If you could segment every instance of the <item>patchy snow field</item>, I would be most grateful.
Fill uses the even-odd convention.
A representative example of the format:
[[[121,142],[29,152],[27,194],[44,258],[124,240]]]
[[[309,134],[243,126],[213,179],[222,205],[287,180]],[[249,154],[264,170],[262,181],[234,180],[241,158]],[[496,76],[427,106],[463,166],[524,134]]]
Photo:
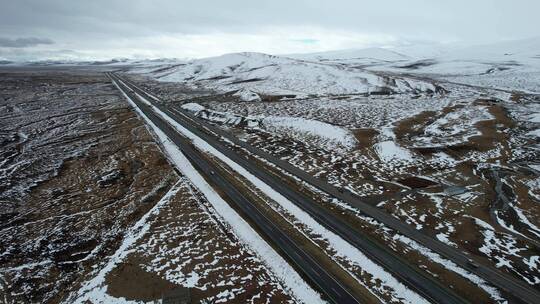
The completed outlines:
[[[532,285],[538,285],[538,258],[539,196],[538,147],[537,137],[540,132],[538,97],[529,93],[538,91],[539,56],[532,47],[538,41],[533,41],[436,52],[407,48],[391,50],[385,49],[353,50],[275,57],[258,54],[234,54],[194,61],[160,74],[150,72],[151,77],[226,92],[240,91],[235,95],[181,100],[180,105],[185,109],[232,132],[242,140],[260,148],[330,183],[360,196],[418,229],[434,235],[440,241],[463,250],[475,256],[481,261],[508,272]],[[423,254],[423,249],[400,237],[395,237],[395,248],[408,248],[408,255],[420,254],[426,260],[423,267],[451,285],[462,284],[459,277],[480,286],[492,301],[504,302],[505,294],[432,254]],[[400,89],[400,82],[395,82],[394,94],[363,96],[354,94],[371,91],[366,87],[380,87],[386,80],[402,78],[419,90]],[[366,79],[365,86],[351,92],[349,74],[355,70]],[[265,98],[265,94],[292,94],[280,100]],[[432,89],[433,83],[445,89],[435,94],[422,94]],[[317,77],[301,76],[306,71]],[[367,70],[378,71],[366,77]],[[151,82],[153,86],[160,87],[160,82]],[[252,98],[257,102],[243,102]]]
[[[179,82],[195,86],[201,86],[226,92],[240,90],[239,97],[249,101],[258,100],[254,93],[261,95],[278,95],[297,97],[312,95],[359,94],[383,92],[436,92],[436,87],[429,82],[413,80],[403,77],[391,77],[383,76],[355,67],[349,67],[328,63],[300,60],[257,53],[235,53],[204,59],[193,60],[185,64],[173,66],[169,69],[163,68],[147,73],[147,75],[160,81],[173,82]]]
[[[231,229],[237,239],[245,246],[255,254],[257,258],[271,270],[294,296],[299,301],[307,303],[323,303],[318,293],[312,289],[288,263],[241,217],[217,192],[192,165],[179,148],[171,142],[169,138],[156,126],[144,114],[128,96],[124,95],[125,97],[151,128],[155,133],[159,141],[163,146],[166,154],[175,166],[184,175],[185,175],[194,186],[205,198],[212,207],[211,212],[215,212],[225,226]],[[176,122],[160,111],[156,108],[152,106],[157,113],[178,129],[182,128]],[[187,287],[195,287],[188,285],[197,283],[187,279]],[[197,278],[201,275],[197,273],[193,273]],[[216,287],[211,290],[216,293]],[[146,103],[150,105],[149,101],[145,100]],[[242,290],[237,287],[237,292]],[[205,289],[203,285],[201,289]]]
[[[272,133],[274,133],[282,136],[286,136],[303,141],[320,143],[318,145],[327,149],[341,148],[349,150],[355,147],[357,142],[352,132],[347,129],[319,121],[295,117],[266,116],[261,119],[260,127]]]
[[[252,128],[263,130],[286,137],[302,141],[309,144],[328,149],[338,149],[346,151],[353,149],[358,143],[351,131],[345,128],[315,120],[297,117],[275,116],[253,116],[243,117],[239,115],[224,112],[209,110],[205,107],[196,103],[182,104],[182,108],[204,119],[219,123],[235,126],[242,124]]]
[[[335,98],[324,97],[301,100],[289,100],[281,102],[241,103],[232,101],[226,102],[209,101],[203,104],[212,110],[233,114],[238,113],[248,117],[258,117],[277,116],[296,117],[324,122],[333,125],[345,127],[349,129],[366,128],[382,128],[395,122],[423,111],[442,109],[457,99],[446,96],[440,96],[433,98],[426,96],[416,96],[412,99],[410,95],[393,95],[391,96],[376,96],[367,97],[355,96]]]
[[[369,67],[370,70],[401,72],[426,76],[444,81],[448,81],[476,86],[507,90],[512,91],[516,90],[536,94],[540,93],[540,43],[539,37],[524,40],[503,42],[492,44],[467,47],[456,47],[445,50],[434,51],[423,54],[424,58],[410,59],[406,62],[396,62],[379,64]],[[414,49],[404,50],[399,51],[415,53]]]
[[[255,53],[239,53],[194,60],[119,61],[87,64],[129,70],[129,77],[176,109],[188,111],[251,144],[361,199],[440,241],[467,253],[479,263],[493,266],[538,289],[540,262],[540,39],[466,48],[454,47],[447,50],[424,48],[369,49],[277,56]],[[46,74],[1,76],[5,101],[1,106],[0,210],[0,288],[8,300],[19,302],[50,302],[137,303],[158,300],[163,292],[179,287],[190,288],[192,299],[206,303],[322,302],[320,295],[233,210],[159,131],[154,132],[171,162],[162,157],[151,136],[103,76],[90,73],[76,76],[68,73],[50,80]],[[425,301],[386,270],[328,230],[281,195],[201,140],[170,121],[182,133],[193,140],[194,145],[208,154],[245,187],[251,187],[278,223],[304,238],[324,258],[377,301],[393,303],[419,303]],[[313,201],[388,248],[473,303],[506,303],[507,293],[338,200],[285,174],[283,179],[310,197]],[[261,161],[261,165],[276,174],[284,173]]]
[[[317,302],[319,298],[305,283],[299,289],[306,298],[295,297],[285,285],[235,231],[202,193],[184,176],[179,176],[164,156],[144,124],[102,73],[89,71],[36,69],[31,72],[10,71],[1,75],[0,85],[6,101],[1,105],[2,113],[0,154],[7,156],[0,161],[1,182],[0,211],[0,287],[1,299],[7,303],[72,303],[87,300],[97,303],[136,303],[158,301],[163,293],[182,286],[188,288],[194,301],[209,302],[264,303],[268,301],[282,303]],[[289,282],[299,278],[286,262],[277,265],[279,271],[286,271]],[[261,239],[259,244],[264,256],[279,256]],[[257,239],[257,233],[244,229],[247,239]],[[241,218],[231,220],[237,229],[242,223]]]

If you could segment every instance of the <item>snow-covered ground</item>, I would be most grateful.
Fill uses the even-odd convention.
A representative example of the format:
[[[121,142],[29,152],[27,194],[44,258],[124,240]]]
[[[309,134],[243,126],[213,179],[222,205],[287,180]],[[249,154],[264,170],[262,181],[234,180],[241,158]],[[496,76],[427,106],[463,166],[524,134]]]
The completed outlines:
[[[302,141],[326,149],[335,149],[347,151],[353,149],[358,143],[351,131],[346,128],[315,120],[296,117],[282,116],[254,116],[244,117],[230,113],[209,110],[200,104],[194,103],[182,104],[182,108],[189,111],[198,116],[211,121],[221,123],[232,125],[237,125],[243,122],[247,122],[247,126],[255,127],[272,133]]]
[[[344,148],[348,150],[354,148],[357,142],[352,133],[347,129],[319,121],[295,117],[271,116],[267,116],[262,119],[262,127],[271,132],[310,142],[316,142],[320,145],[328,149],[339,148]]]
[[[276,56],[257,53],[239,53],[194,60],[115,60],[108,62],[43,62],[36,65],[88,65],[113,69],[128,69],[129,73],[148,76],[156,81],[133,75],[147,89],[156,87],[155,96],[166,96],[197,116],[229,130],[243,140],[337,187],[355,194],[413,227],[469,254],[481,264],[490,265],[515,276],[535,288],[540,284],[540,259],[535,244],[540,234],[540,166],[538,162],[540,127],[540,50],[540,38],[471,47],[445,46],[378,48]],[[124,231],[117,228],[119,245],[78,282],[84,286],[69,299],[122,302],[108,292],[106,279],[133,253],[145,251],[139,245],[151,238],[152,228],[162,209],[167,210],[189,189],[219,223],[218,233],[234,236],[231,242],[246,249],[257,265],[264,265],[265,279],[256,281],[291,295],[294,299],[310,303],[321,301],[319,295],[233,210],[216,193],[163,134],[156,130],[159,141],[184,177],[152,208]],[[345,271],[382,301],[417,303],[424,300],[363,254],[326,229],[281,195],[197,137],[169,121],[199,148],[227,165],[233,175],[256,191],[278,217],[302,234]],[[409,261],[458,291],[463,285],[469,294],[480,293],[487,302],[505,302],[506,293],[441,256],[400,235],[329,196],[311,189],[314,200],[342,215],[375,240],[379,240]],[[209,272],[178,266],[192,257],[163,252],[155,242],[153,249],[160,251],[150,263],[138,265],[178,285],[196,288],[216,288],[209,281]],[[5,273],[16,274],[54,265],[53,259],[30,260],[3,269]],[[119,177],[122,172],[112,162],[93,179],[99,187]],[[506,197],[505,204],[498,205],[493,168],[497,170]],[[8,138],[15,143],[25,143],[35,135],[22,128]],[[22,249],[42,244],[29,234]],[[42,221],[66,220],[73,215],[55,214]],[[17,247],[11,246],[1,254],[7,262]],[[142,197],[142,201],[158,192],[160,183]],[[226,280],[240,282],[255,272],[245,272],[236,279]],[[207,301],[233,299],[226,293]],[[4,112],[20,111],[18,107],[3,106]],[[190,239],[181,245],[189,251],[193,247]],[[23,223],[20,227],[40,225],[41,221]],[[28,187],[18,187],[29,192],[39,177]],[[64,91],[80,93],[80,88],[70,88]],[[1,173],[26,171],[9,168]],[[181,230],[165,229],[169,236]],[[19,233],[8,239],[15,245]],[[62,191],[49,190],[62,199]],[[232,256],[225,254],[220,257],[226,261]],[[100,250],[101,242],[89,255]],[[12,227],[2,231],[6,237]],[[39,94],[29,99],[46,98]],[[206,242],[219,243],[214,237]],[[56,135],[60,130],[45,133]],[[192,222],[188,227],[200,225]]]
[[[470,46],[456,43],[448,44],[415,45],[390,48],[377,48],[350,50],[305,54],[290,55],[297,59],[337,63],[348,66],[359,65],[368,70],[397,73],[405,73],[430,76],[442,80],[501,89],[540,93],[540,50],[540,37],[513,41],[504,41],[490,44]]]
[[[286,55],[287,57],[304,60],[327,62],[345,63],[352,64],[379,64],[387,62],[395,62],[411,60],[413,57],[389,49],[375,48],[368,48],[366,49],[359,49],[341,50],[324,52],[303,54],[296,54]]]
[[[527,92],[540,92],[540,41],[539,37],[525,40],[501,42],[487,45],[465,46],[457,44],[419,45],[391,48],[377,48],[342,50],[314,53],[276,56],[259,53],[233,53],[215,57],[191,60],[155,60],[126,62],[122,61],[106,64],[111,66],[131,63],[132,67],[131,72],[141,73],[161,81],[176,82],[228,92],[241,91],[237,94],[241,100],[253,101],[268,95],[288,95],[302,97],[313,95],[357,94],[386,91],[402,92],[435,91],[436,87],[428,80],[419,80],[397,74],[404,73],[433,77],[440,80],[511,90],[519,90]]]
[[[153,110],[187,138],[191,139],[196,147],[216,157],[231,167],[234,171],[247,179],[257,188],[278,204],[281,216],[288,216],[308,233],[313,235],[312,238],[327,243],[334,255],[335,260],[345,260],[347,264],[351,264],[374,277],[372,283],[378,284],[382,283],[382,287],[374,288],[375,293],[382,293],[392,298],[392,301],[400,301],[406,303],[427,303],[427,301],[415,292],[408,288],[357,249],[331,231],[325,228],[309,215],[268,185],[250,173],[245,169],[227,157],[196,135],[191,132],[154,106],[152,106]],[[278,270],[278,274],[297,296],[303,300],[312,296],[310,293],[306,294],[300,292],[299,288],[301,284],[294,276],[290,278],[282,278],[283,272]],[[180,162],[175,161],[182,171],[197,185],[206,184],[197,172],[187,172],[181,168],[187,166],[187,159]],[[172,149],[178,150],[173,155],[183,155],[173,144],[167,144],[167,140],[159,129],[154,129],[164,143],[167,150]],[[270,268],[277,271],[274,265],[280,265],[280,260],[275,257],[268,258],[268,253],[262,257],[270,263]],[[335,137],[341,139],[344,135],[328,126],[322,126]],[[282,122],[280,117],[277,124],[282,123],[286,126],[295,126],[297,122],[291,124],[289,120]],[[312,122],[307,124],[307,132],[314,132]],[[215,195],[214,200],[220,200],[219,196]],[[260,253],[260,243],[256,247]],[[320,128],[321,124],[314,124]],[[306,126],[299,126],[300,130]],[[351,271],[343,266],[346,271]],[[189,108],[197,108],[195,105]]]
[[[258,53],[235,53],[209,58],[193,60],[181,65],[158,69],[146,74],[160,81],[177,82],[195,86],[200,86],[226,92],[241,90],[240,96],[244,98],[249,94],[248,100],[255,100],[256,96],[250,96],[254,93],[261,95],[290,95],[298,97],[313,95],[359,94],[390,91],[395,92],[433,92],[437,89],[429,82],[413,80],[405,77],[397,77],[381,76],[358,67],[348,67],[343,65],[275,56]]]
[[[128,96],[124,94],[125,97],[156,134],[166,153],[173,163],[191,182],[206,198],[220,217],[231,227],[235,234],[241,241],[258,255],[262,260],[287,287],[294,295],[297,299],[305,303],[324,303],[321,299],[319,294],[311,288],[287,262],[264,241],[238,213],[231,208],[192,165],[176,145],[173,144],[170,140],[137,106]],[[92,290],[100,286],[103,275],[101,272],[107,271],[107,267],[99,273],[97,277],[86,283],[79,293],[79,299],[83,302],[89,295],[92,296]],[[185,134],[190,133],[165,114],[153,107],[156,112],[176,127],[177,129],[182,128]],[[124,243],[127,244],[119,249],[117,255],[122,255],[127,249],[132,241],[128,238]],[[203,144],[210,149],[206,143],[199,139],[199,144]],[[110,261],[115,264],[115,255]],[[143,217],[140,221],[144,221]]]
[[[439,79],[485,87],[504,89],[512,91],[517,90],[527,92],[540,93],[540,50],[540,38],[534,38],[517,41],[510,41],[484,45],[456,48],[443,52],[433,53],[428,60],[421,58],[404,63],[373,67],[375,69],[396,71],[401,70],[409,73],[437,75]]]
[[[482,217],[486,224],[490,215],[483,213],[491,207],[489,176],[480,170],[511,161],[524,152],[514,150],[514,133],[519,133],[520,140],[530,140],[538,131],[538,110],[531,95],[518,102],[520,93],[538,92],[540,56],[536,52],[538,40],[533,40],[467,48],[456,46],[446,50],[410,48],[353,50],[282,56],[275,56],[253,53],[241,53],[197,60],[154,70],[145,70],[145,74],[157,80],[231,93],[214,100],[210,98],[183,104],[183,108],[203,118],[232,129],[244,140],[336,186],[377,202],[378,206],[420,230],[432,232],[440,241],[478,256],[483,262],[523,277],[528,284],[537,285],[539,280],[533,271],[539,266],[537,256],[526,241],[505,236],[501,231],[515,228],[492,222],[490,230],[471,218]],[[476,283],[494,301],[503,302],[505,296],[485,282],[452,264],[409,244],[412,250],[421,253],[430,272],[444,276],[451,272],[461,278],[446,283],[467,281]],[[534,203],[527,199],[512,204],[518,207],[517,226],[537,227]],[[283,202],[274,209],[294,223],[303,222],[297,228],[308,235],[314,231],[324,236],[314,225],[303,225],[309,221]],[[530,198],[537,201],[534,179],[517,175],[505,180],[519,196],[528,191],[519,188],[520,178],[528,181]],[[401,197],[397,196],[404,186],[414,189],[424,180],[434,184],[430,189],[415,191]],[[360,93],[372,93],[385,88],[403,94],[356,96]],[[361,265],[338,250],[337,258]],[[448,91],[439,90],[439,94],[418,94],[435,90],[434,83]],[[267,95],[290,95],[280,100],[269,99]],[[327,246],[337,247],[332,237],[326,237]],[[484,236],[480,239],[467,239],[471,233]],[[393,289],[400,288],[387,279],[385,284]],[[512,127],[517,120],[521,124],[519,128]],[[402,245],[408,240],[396,238]],[[512,222],[511,216],[501,223]],[[527,237],[537,237],[532,233],[527,233]],[[445,270],[436,270],[441,264]]]
[[[416,142],[416,146],[422,146],[455,145],[467,142],[470,137],[481,134],[475,127],[475,124],[481,121],[493,119],[485,107],[479,106],[466,106],[468,107],[459,108],[439,118],[425,128],[424,132],[424,136],[415,139]]]

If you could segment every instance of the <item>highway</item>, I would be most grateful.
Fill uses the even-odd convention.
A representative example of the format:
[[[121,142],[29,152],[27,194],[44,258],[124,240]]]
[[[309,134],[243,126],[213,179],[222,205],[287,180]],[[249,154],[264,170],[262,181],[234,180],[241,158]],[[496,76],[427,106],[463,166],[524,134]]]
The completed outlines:
[[[435,280],[421,270],[413,266],[390,250],[384,245],[372,240],[363,233],[350,225],[318,204],[313,203],[312,199],[283,182],[279,177],[272,174],[263,169],[254,161],[239,154],[222,143],[218,138],[203,131],[204,127],[196,121],[177,110],[169,108],[160,104],[152,103],[158,108],[190,131],[203,139],[222,153],[257,177],[308,213],[321,224],[353,245],[374,261],[388,270],[401,281],[433,303],[446,303],[450,304],[465,303],[463,299],[452,291]],[[120,79],[134,90],[149,101],[158,99],[154,96],[148,94],[126,79]],[[217,135],[221,135],[220,129],[212,128]]]
[[[360,303],[338,280],[324,269],[311,255],[307,253],[289,237],[287,233],[277,226],[260,211],[230,182],[204,157],[202,153],[195,149],[189,140],[179,134],[176,130],[160,117],[128,87],[123,84],[113,75],[108,74],[118,86],[158,128],[162,130],[172,142],[178,146],[191,163],[214,187],[218,187],[226,197],[228,202],[234,204],[236,208],[242,211],[243,215],[248,217],[266,237],[285,254],[288,258],[312,283],[316,285],[331,303]]]
[[[368,238],[360,231],[350,226],[342,220],[316,204],[308,197],[285,184],[280,178],[260,168],[255,160],[241,156],[217,137],[223,137],[253,154],[273,164],[279,168],[356,208],[363,213],[383,223],[389,227],[410,238],[482,278],[513,296],[516,302],[540,303],[540,297],[538,292],[524,282],[498,270],[496,268],[478,263],[471,263],[471,258],[457,248],[451,247],[417,230],[387,213],[365,202],[347,191],[342,192],[333,186],[265,152],[239,140],[234,136],[223,130],[196,118],[192,117],[189,113],[153,102],[153,104],[193,133],[202,138],[221,152],[269,185],[308,213],[323,225],[346,240],[389,271],[404,283],[427,299],[435,303],[461,303],[465,302],[461,297],[445,286],[441,284],[426,273],[405,261],[382,244]],[[131,82],[124,80],[132,89],[149,100],[158,101],[156,97],[146,93]],[[216,134],[212,135],[202,130],[206,128]]]

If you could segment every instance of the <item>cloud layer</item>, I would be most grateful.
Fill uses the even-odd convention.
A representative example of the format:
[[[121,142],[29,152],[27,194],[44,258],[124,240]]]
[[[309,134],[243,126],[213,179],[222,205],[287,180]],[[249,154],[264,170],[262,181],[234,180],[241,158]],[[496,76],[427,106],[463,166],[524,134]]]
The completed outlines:
[[[20,48],[31,47],[39,45],[50,45],[55,43],[51,40],[46,38],[37,38],[33,37],[25,38],[18,38],[14,39],[4,38],[0,37],[0,47]]]
[[[534,0],[456,0],[452,1],[434,0],[390,0],[370,1],[348,0],[307,0],[291,1],[287,0],[257,1],[238,0],[218,1],[209,0],[187,1],[159,0],[154,1],[134,0],[108,0],[78,1],[56,0],[20,0],[16,1],[3,1],[0,13],[0,37],[11,37],[1,42],[0,47],[22,45],[28,50],[24,56],[39,56],[46,53],[60,54],[59,50],[69,49],[84,57],[95,58],[126,57],[201,57],[235,51],[257,51],[271,53],[287,53],[401,44],[417,41],[463,41],[469,43],[480,43],[506,39],[518,39],[539,35],[540,20],[535,13],[540,10],[540,1]],[[18,42],[17,37],[48,37],[55,41],[54,45],[44,43]],[[0,56],[14,56],[14,52],[0,49]]]

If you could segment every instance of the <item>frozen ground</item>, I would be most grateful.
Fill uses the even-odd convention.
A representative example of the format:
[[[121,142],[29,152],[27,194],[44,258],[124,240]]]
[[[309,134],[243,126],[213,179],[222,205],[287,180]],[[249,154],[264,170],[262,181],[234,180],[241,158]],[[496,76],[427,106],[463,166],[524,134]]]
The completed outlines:
[[[399,77],[382,76],[356,67],[351,67],[321,62],[310,61],[256,53],[236,53],[210,58],[190,61],[184,64],[173,65],[168,68],[160,68],[147,72],[146,75],[165,82],[180,82],[193,87],[201,87],[210,88],[223,92],[232,92],[239,91],[239,99],[251,101],[261,99],[269,99],[306,96],[315,94],[320,95],[381,93],[392,92],[434,92],[438,89],[429,82]]]
[[[78,299],[87,299],[94,303],[138,303],[161,299],[162,293],[181,286],[190,288],[192,299],[209,302],[264,303],[268,302],[293,303],[297,301],[269,267],[234,231],[195,186],[183,175],[176,173],[143,123],[103,73],[89,69],[8,69],[0,73],[1,99],[1,152],[0,281],[2,300],[6,303],[72,303]],[[302,289],[305,295],[310,287]]]
[[[181,286],[189,288],[194,299],[209,303],[285,303],[321,301],[317,293],[228,205],[157,131],[154,139],[112,84],[94,68],[128,71],[128,77],[176,109],[183,109],[226,130],[249,143],[347,191],[442,242],[467,252],[482,264],[491,265],[538,289],[540,285],[540,111],[539,100],[540,66],[539,39],[477,47],[370,49],[276,56],[254,53],[240,53],[188,61],[169,60],[84,63],[91,68],[50,71],[18,70],[1,73],[0,168],[0,288],[8,302],[59,302],[126,303],[156,300],[165,291]],[[306,248],[368,295],[365,302],[417,303],[424,300],[371,260],[319,224],[266,185],[214,151],[199,139],[193,138],[194,144],[222,166],[241,188],[255,192],[250,198]],[[283,174],[283,179],[355,227],[474,303],[513,302],[510,296],[474,275],[349,206]],[[284,174],[273,167],[260,164],[273,173]],[[179,168],[176,173],[162,152]],[[42,67],[58,64],[42,62]]]
[[[452,93],[436,99],[426,98],[427,103],[417,108],[387,115],[388,103],[398,107],[402,105],[391,102],[407,98],[403,96],[388,100],[373,97],[346,101],[319,100],[282,102],[272,107],[264,103],[208,102],[207,106],[216,110],[233,113],[238,112],[261,116],[267,107],[268,116],[287,115],[343,124],[357,134],[358,142],[365,142],[346,152],[319,144],[313,144],[309,137],[297,138],[289,132],[285,134],[262,128],[248,128],[238,136],[321,178],[374,201],[381,207],[421,230],[429,231],[442,241],[488,258],[498,267],[517,273],[526,281],[535,284],[538,277],[527,264],[538,255],[538,248],[529,239],[537,240],[538,219],[535,214],[538,207],[536,196],[523,194],[517,199],[517,193],[527,192],[526,185],[534,186],[529,192],[533,193],[535,181],[518,172],[505,180],[506,185],[513,188],[512,203],[498,212],[493,210],[503,207],[497,203],[496,181],[487,172],[489,167],[537,160],[535,147],[523,146],[523,142],[536,142],[530,131],[510,131],[518,122],[511,119],[513,111],[523,113],[522,105],[513,107],[512,100],[494,104],[477,101],[485,94],[454,86]],[[527,237],[514,240],[522,249],[509,251],[502,243],[492,244],[501,251],[477,251],[472,243],[492,243],[492,238],[466,240],[471,231],[484,232],[483,227],[470,223],[465,228],[463,216],[472,214],[488,218],[497,213],[497,219],[493,224],[501,228],[500,237],[513,237],[503,233],[510,229]],[[398,199],[384,199],[411,188],[415,192]],[[423,98],[409,100],[422,105]],[[491,208],[492,212],[484,214],[483,208]],[[523,123],[531,128],[530,119]],[[507,263],[499,263],[502,257]],[[338,108],[339,115],[332,113]],[[317,111],[322,106],[326,111]],[[359,106],[370,103],[368,107]]]
[[[539,223],[538,142],[539,134],[538,79],[540,72],[537,39],[470,48],[455,47],[448,51],[405,48],[392,50],[370,49],[275,57],[258,54],[237,54],[195,61],[170,70],[170,77],[151,72],[143,76],[216,91],[204,97],[172,99],[163,90],[161,97],[183,106],[187,110],[232,132],[241,139],[265,150],[318,177],[354,193],[415,227],[452,246],[457,247],[533,286],[540,284],[537,272],[539,265]],[[376,71],[373,75],[389,79],[395,77],[418,82],[416,88],[424,84],[434,84],[443,88],[434,95],[425,90],[396,90],[390,95],[356,95],[336,85],[334,92],[299,84],[289,78],[280,80],[297,89],[279,84],[279,88],[268,86],[269,74],[254,76],[253,72],[268,69],[277,75],[293,66],[297,69],[333,69],[339,65],[341,71]],[[392,233],[374,226],[373,233],[395,242],[394,248],[407,248],[409,258],[423,256],[425,267],[453,286],[463,280],[480,285],[493,301],[504,301],[504,292],[496,290],[424,249],[399,236],[392,238]],[[289,95],[281,99],[251,98],[253,92]],[[147,79],[147,88],[159,90],[165,84]],[[348,212],[366,227],[371,227],[360,216],[345,207],[344,214]]]
[[[441,80],[467,84],[476,86],[503,89],[511,91],[515,90],[540,94],[540,55],[538,51],[540,46],[540,38],[536,38],[516,41],[501,42],[496,44],[457,48],[433,54],[427,58],[397,64],[383,65],[373,68],[377,70],[386,70],[397,71],[415,74],[426,75]]]

